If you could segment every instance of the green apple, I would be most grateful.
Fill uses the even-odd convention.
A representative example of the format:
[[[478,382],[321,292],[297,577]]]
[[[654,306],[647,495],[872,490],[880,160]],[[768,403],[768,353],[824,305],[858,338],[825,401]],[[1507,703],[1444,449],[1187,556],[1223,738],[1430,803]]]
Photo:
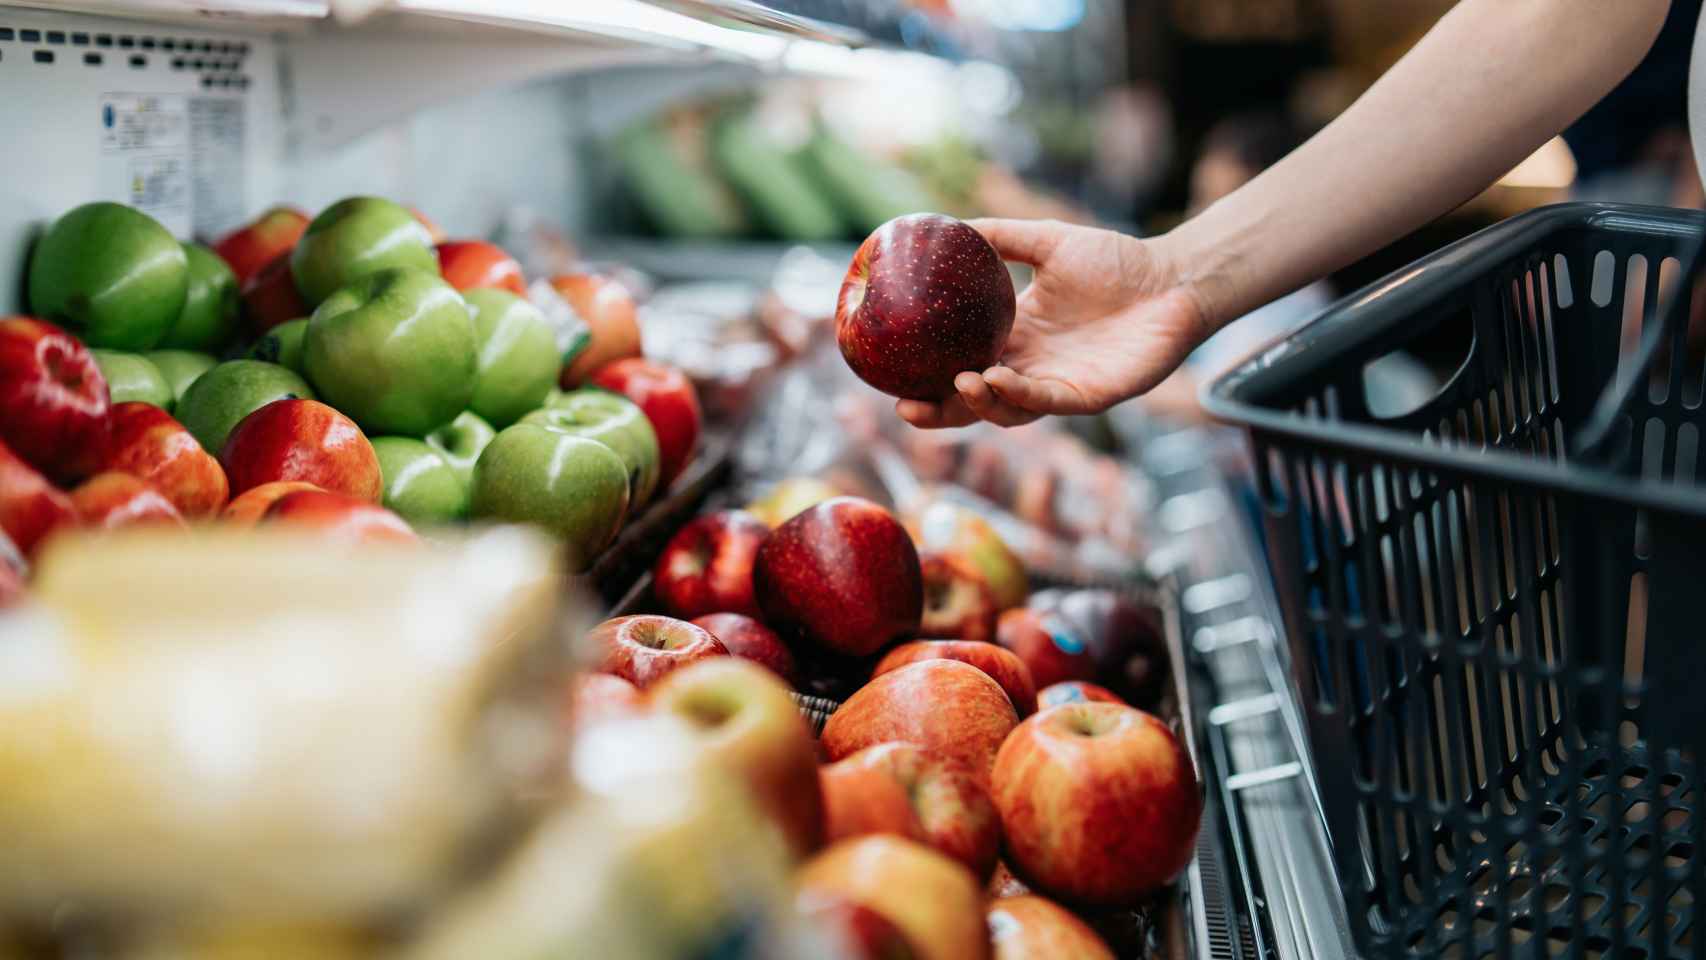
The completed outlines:
[[[378,458],[383,478],[382,504],[413,525],[437,525],[459,520],[467,516],[469,495],[467,482],[446,459],[424,441],[409,437],[386,436],[371,438],[371,444]]]
[[[216,364],[217,360],[209,354],[185,350],[156,350],[143,355],[158,368],[172,389],[174,401],[180,400],[187,389],[198,377]]]
[[[660,448],[655,432],[642,410],[623,396],[599,389],[581,389],[566,393],[546,407],[527,414],[521,422],[538,424],[547,428],[599,441],[607,445],[625,462],[630,480],[630,506],[635,509],[647,502],[657,486],[660,470]]]
[[[426,442],[442,455],[455,469],[465,485],[471,485],[474,466],[479,457],[496,433],[492,426],[472,412],[464,412],[450,423],[434,431],[426,437]]]
[[[412,268],[438,274],[439,267],[430,232],[405,207],[381,198],[357,196],[342,200],[325,209],[311,222],[291,254],[291,272],[298,290],[310,305],[315,305],[353,282],[383,270],[398,268]]]
[[[536,306],[506,291],[493,288],[476,288],[463,293],[473,318],[478,354],[475,386],[469,408],[500,429],[539,407],[556,383],[562,365],[553,328]]]
[[[162,347],[201,350],[216,349],[229,341],[235,332],[239,307],[238,286],[235,274],[223,259],[206,247],[192,243],[183,245],[187,263],[187,295],[176,321],[159,342]]]
[[[91,354],[108,386],[111,404],[135,401],[146,402],[169,411],[174,407],[175,396],[171,386],[164,374],[143,355],[102,349],[92,349]]]
[[[619,457],[605,444],[530,424],[516,424],[498,433],[486,447],[474,469],[469,512],[474,518],[535,524],[553,532],[564,540],[566,566],[573,572],[583,572],[616,535],[627,506],[628,488],[627,469]]]
[[[299,318],[278,325],[270,329],[251,346],[248,352],[248,358],[279,364],[299,374],[305,373],[302,360],[303,342],[309,322],[308,318]]]
[[[449,422],[468,407],[474,384],[476,361],[474,328],[466,305],[459,293],[433,273],[408,268],[383,270],[361,278],[332,294],[315,310],[304,336],[302,361],[306,375],[326,401],[356,421],[370,435],[400,435],[422,437]]]
[[[231,429],[251,412],[275,400],[289,398],[315,399],[315,393],[300,376],[279,365],[253,360],[233,360],[216,365],[194,381],[177,405],[176,417],[209,453],[218,456]]]
[[[74,208],[51,225],[33,249],[28,272],[28,297],[32,313],[67,327],[91,347],[138,351],[156,346],[178,318],[186,300],[189,268],[182,245],[162,226],[144,213],[118,203],[96,202]]]

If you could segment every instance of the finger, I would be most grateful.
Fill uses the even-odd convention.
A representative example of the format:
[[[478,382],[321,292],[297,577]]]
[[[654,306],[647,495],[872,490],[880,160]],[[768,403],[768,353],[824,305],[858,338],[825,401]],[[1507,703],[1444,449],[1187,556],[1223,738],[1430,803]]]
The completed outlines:
[[[896,413],[913,426],[923,429],[938,429],[965,426],[977,421],[977,417],[957,394],[940,403],[903,399],[896,402]]]
[[[955,385],[960,397],[972,413],[983,420],[1005,427],[1017,426],[1032,422],[1038,418],[1039,413],[1009,403],[994,391],[981,375],[969,371],[956,376]]]
[[[1064,381],[1028,377],[1007,366],[997,366],[985,371],[983,378],[994,392],[1011,405],[1040,413],[1053,414],[1071,414],[1085,412],[1087,405],[1079,392]]]
[[[978,218],[966,222],[984,236],[1004,259],[1037,266],[1046,261],[1058,244],[1065,225],[1057,221],[1047,220],[1027,220],[996,218]]]

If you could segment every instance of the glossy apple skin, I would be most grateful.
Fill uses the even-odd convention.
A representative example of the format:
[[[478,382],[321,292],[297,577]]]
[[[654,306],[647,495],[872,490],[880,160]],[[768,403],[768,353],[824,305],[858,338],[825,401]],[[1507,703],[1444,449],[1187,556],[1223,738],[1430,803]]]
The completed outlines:
[[[290,251],[280,254],[241,284],[240,291],[241,311],[244,324],[250,335],[259,336],[279,325],[294,319],[308,316],[313,309],[298,291],[290,271]]]
[[[981,572],[967,560],[953,553],[926,550],[919,552],[924,589],[924,602],[919,633],[924,637],[985,642],[994,641],[999,607]]]
[[[749,513],[736,509],[703,514],[683,526],[666,544],[653,570],[653,591],[660,604],[672,615],[686,619],[724,611],[755,617],[760,614],[753,588],[753,568],[759,548],[770,533],[769,527]]]
[[[20,458],[59,483],[73,483],[98,469],[110,432],[108,387],[91,353],[78,340],[58,326],[32,317],[15,316],[0,318],[0,439]]]
[[[232,270],[214,251],[198,244],[182,244],[187,264],[187,285],[184,305],[178,316],[158,343],[159,347],[208,351],[221,348],[235,333],[239,309],[239,284]]]
[[[175,404],[175,394],[163,373],[141,354],[92,348],[91,353],[108,387],[109,405],[135,401],[146,402],[169,411]]]
[[[306,399],[281,399],[267,404],[247,415],[231,431],[220,454],[233,494],[239,494],[262,484],[280,481],[303,481],[325,490],[377,503],[385,487],[377,455],[364,433],[353,421],[326,404]]]
[[[156,346],[177,319],[185,302],[188,283],[188,264],[182,245],[160,224],[146,214],[127,205],[104,201],[84,204],[64,213],[35,241],[28,267],[28,291],[31,313],[62,323],[90,347],[129,351],[146,350]]]
[[[980,233],[960,220],[937,214],[912,214],[893,219],[876,230],[858,247],[837,299],[836,338],[848,366],[867,383],[886,394],[931,402],[954,394],[953,377],[965,370],[981,372],[999,361],[1014,320],[1016,299],[1011,278],[996,251]]]
[[[873,677],[885,674],[908,664],[934,659],[956,660],[977,667],[997,682],[1008,696],[1019,716],[1028,716],[1037,709],[1037,694],[1029,669],[1014,653],[988,642],[957,640],[929,640],[903,644],[886,653],[873,670]]]
[[[691,462],[697,446],[702,420],[701,409],[693,383],[678,369],[636,358],[616,360],[600,369],[592,377],[593,384],[623,395],[640,407],[653,427],[660,448],[660,468],[659,489],[666,490]]]
[[[781,829],[794,856],[803,859],[823,843],[824,817],[815,741],[788,688],[773,673],[756,664],[735,657],[717,657],[700,660],[665,676],[646,691],[651,708],[684,718],[696,733],[702,757],[746,784],[759,805]]]
[[[562,540],[565,568],[577,573],[586,571],[615,538],[628,508],[629,478],[625,463],[608,446],[587,438],[553,431],[535,424],[519,423],[503,430],[488,443],[474,466],[470,488],[470,517],[535,525],[547,529]]]
[[[467,518],[469,491],[465,482],[439,452],[420,439],[401,437],[373,437],[370,441],[379,463],[384,484],[381,503],[412,525],[441,525]]]
[[[921,551],[940,551],[954,553],[970,561],[982,574],[1000,609],[1005,610],[1025,604],[1029,591],[1027,575],[1023,563],[988,522],[972,510],[955,503],[936,501],[927,505],[907,521],[907,525]]]
[[[656,491],[661,471],[660,447],[650,422],[640,408],[623,396],[600,389],[590,388],[557,393],[545,399],[544,406],[520,417],[520,422],[537,424],[551,430],[598,441],[616,453],[626,466],[629,478],[628,510],[631,517],[649,502]]]
[[[1005,611],[998,620],[996,640],[999,645],[1015,653],[1028,666],[1038,689],[1071,680],[1093,680],[1097,675],[1097,666],[1081,630],[1058,614],[1038,611],[1027,607]]]
[[[183,517],[193,520],[211,517],[226,505],[229,490],[227,477],[219,462],[205,451],[184,426],[159,407],[143,402],[117,403],[111,410],[112,432],[104,468],[134,475],[149,482],[168,498]]]
[[[988,960],[991,955],[979,886],[972,872],[956,861],[921,844],[898,837],[876,834],[845,840],[832,845],[803,866],[795,876],[802,896],[839,898],[861,903],[879,912],[900,928],[921,960]]]
[[[1115,960],[1115,955],[1090,927],[1066,909],[1044,898],[1033,895],[1020,895],[999,899],[988,906],[987,918],[996,960],[1052,960],[1069,957],[1079,960]]]
[[[638,688],[623,678],[608,673],[584,673],[576,676],[570,682],[564,715],[571,728],[580,728],[609,719],[636,714],[642,711],[645,700]]]
[[[1018,715],[1003,688],[985,672],[961,661],[933,659],[908,664],[876,677],[853,694],[830,716],[822,732],[821,743],[829,760],[837,761],[870,746],[891,741],[907,741],[966,767],[986,790],[997,751],[1018,722]]]
[[[344,494],[315,489],[284,493],[263,514],[263,521],[317,528],[330,538],[353,542],[416,543],[418,539],[408,524],[395,514],[373,502]]]
[[[227,234],[215,243],[213,249],[230,267],[241,286],[268,264],[291,251],[307,228],[310,219],[306,213],[294,207],[280,206],[269,209],[247,225]]]
[[[991,873],[1000,848],[1000,823],[992,802],[971,771],[908,742],[891,742],[868,747],[821,769],[826,821],[826,839],[831,842],[871,833],[888,833],[921,842],[961,862],[981,878]]]
[[[34,468],[12,453],[4,442],[0,442],[0,528],[24,557],[30,557],[38,545],[57,528],[74,525],[77,519],[75,509],[69,496],[54,486]]]
[[[887,510],[868,500],[839,496],[807,509],[777,528],[761,545],[753,568],[754,591],[765,621],[792,643],[809,643],[836,654],[863,657],[917,631],[923,606],[922,576],[916,549],[900,524]]]
[[[797,685],[798,679],[797,667],[791,652],[776,634],[757,620],[740,613],[715,613],[695,618],[691,622],[711,633],[726,647],[732,656],[756,663],[768,669],[792,688]]]
[[[407,269],[423,271],[437,278],[439,270],[438,259],[432,248],[435,241],[429,229],[407,209],[391,201],[378,197],[354,196],[336,202],[315,216],[291,253],[291,272],[297,288],[309,303],[318,305],[338,290],[381,271]]]
[[[808,892],[798,898],[797,909],[810,925],[822,934],[837,960],[916,960],[918,955],[899,927],[876,910],[857,902],[838,897],[825,897]]]
[[[527,295],[526,283],[519,263],[506,252],[494,244],[478,240],[456,240],[439,243],[434,247],[443,280],[460,291],[487,288],[503,289],[521,298]]]
[[[240,422],[260,408],[282,399],[315,399],[315,393],[300,376],[280,365],[254,360],[234,360],[219,364],[204,373],[192,383],[174,409],[175,415],[210,454],[218,455],[223,449],[231,433]]]
[[[240,526],[249,526],[261,521],[273,504],[286,495],[301,491],[316,491],[320,489],[312,484],[298,481],[281,481],[256,486],[232,498],[220,515],[220,521]]]
[[[556,380],[560,364],[554,330],[541,311],[527,300],[501,289],[477,288],[463,294],[474,328],[477,354],[474,389],[467,406],[500,430],[544,403]]]
[[[554,290],[566,300],[588,327],[583,342],[571,344],[565,355],[567,359],[560,376],[561,387],[568,389],[584,384],[596,371],[618,360],[641,357],[641,335],[637,320],[637,307],[627,288],[615,279],[595,274],[575,273],[552,276],[550,283]]]
[[[728,651],[718,639],[707,631],[688,622],[658,615],[633,615],[610,619],[598,625],[587,636],[587,645],[594,657],[595,669],[621,677],[644,690],[674,671],[694,662],[711,657],[727,656]]]
[[[1050,610],[1076,625],[1080,629],[1097,664],[1100,677],[1135,705],[1146,706],[1157,703],[1163,694],[1170,674],[1170,665],[1160,612],[1156,608],[1140,605],[1117,591],[1103,588],[1086,588],[1073,590],[1045,591],[1032,598],[1030,605],[1040,610]]]
[[[1194,767],[1182,745],[1161,721],[1132,707],[1108,703],[1065,704],[1039,712],[1015,729],[997,755],[991,792],[1002,820],[1008,859],[1019,875],[1042,891],[1076,904],[1113,907],[1129,904],[1167,884],[1192,858],[1203,802]]]
[[[1108,689],[1097,684],[1084,681],[1064,681],[1047,686],[1037,693],[1037,705],[1039,710],[1064,704],[1091,702],[1105,702],[1125,705],[1126,701]]]
[[[70,498],[81,527],[109,530],[138,525],[184,526],[181,515],[163,494],[146,481],[126,473],[108,471],[95,475],[72,491]]]

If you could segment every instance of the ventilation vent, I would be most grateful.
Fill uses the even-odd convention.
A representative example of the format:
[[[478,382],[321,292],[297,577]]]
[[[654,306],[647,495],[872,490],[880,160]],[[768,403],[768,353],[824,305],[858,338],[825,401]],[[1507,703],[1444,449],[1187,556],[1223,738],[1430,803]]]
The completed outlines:
[[[117,34],[46,30],[0,25],[0,62],[4,62],[10,46],[28,47],[29,58],[34,64],[53,65],[58,59],[54,51],[43,47],[65,45],[131,51],[157,51],[170,56],[156,61],[145,52],[131,52],[121,59],[130,69],[146,69],[157,63],[174,71],[199,74],[201,89],[248,90],[252,79],[245,73],[246,59],[251,49],[249,42],[166,36],[154,34]],[[108,66],[108,59],[100,52],[91,51],[83,54],[79,64],[90,69]]]

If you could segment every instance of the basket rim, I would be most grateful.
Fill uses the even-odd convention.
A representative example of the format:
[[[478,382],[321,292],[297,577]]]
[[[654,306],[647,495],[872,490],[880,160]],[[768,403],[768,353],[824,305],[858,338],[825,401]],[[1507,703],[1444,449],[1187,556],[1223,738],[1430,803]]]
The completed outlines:
[[[1249,430],[1254,438],[1266,435],[1336,453],[1383,459],[1448,475],[1492,479],[1537,491],[1611,500],[1630,506],[1684,514],[1706,514],[1706,487],[1697,492],[1673,483],[1632,477],[1573,460],[1539,460],[1485,444],[1430,444],[1402,428],[1315,417],[1263,405],[1258,399],[1278,384],[1294,382],[1342,364],[1347,353],[1413,325],[1413,316],[1459,288],[1463,270],[1486,272],[1505,259],[1527,253],[1544,238],[1572,230],[1663,232],[1692,238],[1706,232],[1706,212],[1621,203],[1571,202],[1540,207],[1495,224],[1397,270],[1330,305],[1303,326],[1268,343],[1202,388],[1200,402],[1213,418]]]

